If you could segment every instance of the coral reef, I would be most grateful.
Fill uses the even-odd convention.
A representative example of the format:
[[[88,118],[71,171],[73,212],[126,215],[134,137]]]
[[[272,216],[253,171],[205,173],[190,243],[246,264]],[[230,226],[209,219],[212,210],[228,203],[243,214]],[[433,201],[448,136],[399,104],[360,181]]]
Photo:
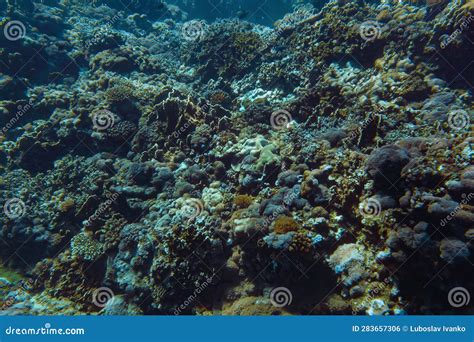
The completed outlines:
[[[5,215],[0,215],[0,292],[8,300],[0,314],[92,314],[115,315],[167,314],[196,315],[306,315],[329,314],[383,315],[414,314],[474,314],[472,303],[457,307],[449,304],[450,289],[461,286],[473,293],[474,238],[473,97],[474,10],[471,2],[449,2],[434,12],[422,3],[329,2],[316,8],[309,4],[295,6],[271,27],[240,14],[213,21],[194,19],[188,5],[136,0],[125,11],[118,1],[43,1],[20,1],[18,6],[0,5],[2,15],[0,44],[0,201]],[[9,31],[7,25],[19,24],[15,31]]]

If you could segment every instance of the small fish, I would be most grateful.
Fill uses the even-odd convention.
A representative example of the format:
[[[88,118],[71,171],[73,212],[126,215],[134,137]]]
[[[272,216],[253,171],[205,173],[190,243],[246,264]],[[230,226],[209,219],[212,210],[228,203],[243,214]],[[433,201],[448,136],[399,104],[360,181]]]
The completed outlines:
[[[245,10],[239,10],[236,14],[237,18],[241,19],[245,19],[247,16],[248,18],[249,12]]]

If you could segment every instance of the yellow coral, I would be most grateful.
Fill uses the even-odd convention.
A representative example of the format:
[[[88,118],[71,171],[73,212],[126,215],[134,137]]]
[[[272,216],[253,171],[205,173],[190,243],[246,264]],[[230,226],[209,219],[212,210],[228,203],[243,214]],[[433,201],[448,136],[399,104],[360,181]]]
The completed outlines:
[[[249,207],[252,203],[253,203],[254,199],[252,196],[244,194],[240,195],[236,195],[233,200],[234,205],[238,208],[241,209]]]
[[[287,216],[279,216],[275,221],[274,228],[274,232],[278,234],[284,234],[291,231],[296,231],[300,228],[298,223],[292,218]]]

